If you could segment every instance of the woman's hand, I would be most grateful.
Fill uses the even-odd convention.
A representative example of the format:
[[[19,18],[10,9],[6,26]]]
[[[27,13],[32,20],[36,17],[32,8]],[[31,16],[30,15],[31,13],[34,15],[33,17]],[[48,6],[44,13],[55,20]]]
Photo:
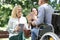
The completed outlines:
[[[29,24],[33,23],[31,22],[33,21],[28,21]]]
[[[14,32],[19,32],[20,30],[20,26],[16,26],[16,29],[15,27]]]

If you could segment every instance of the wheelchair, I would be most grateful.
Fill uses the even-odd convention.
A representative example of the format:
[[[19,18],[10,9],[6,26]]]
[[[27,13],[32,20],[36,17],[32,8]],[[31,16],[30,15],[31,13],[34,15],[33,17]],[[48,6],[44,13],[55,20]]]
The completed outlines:
[[[59,37],[54,33],[54,29],[53,26],[47,25],[43,25],[45,24],[41,25],[40,24],[39,31],[38,35],[37,40],[59,40]]]
[[[60,14],[59,13],[60,13],[59,9],[57,12],[56,9],[53,14],[52,16],[52,24],[54,25],[49,27],[49,26],[44,26],[42,25],[40,26],[40,28],[39,28],[39,33],[37,38],[37,40],[59,40],[59,36],[57,36],[57,35],[60,35]],[[56,34],[58,34],[56,35]]]

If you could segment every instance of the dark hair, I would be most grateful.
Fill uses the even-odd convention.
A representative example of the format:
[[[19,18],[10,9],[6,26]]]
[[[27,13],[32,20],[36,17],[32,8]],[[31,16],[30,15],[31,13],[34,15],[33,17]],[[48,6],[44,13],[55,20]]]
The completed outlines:
[[[38,11],[34,6],[32,9],[31,7],[31,13],[33,8],[34,8]]]
[[[37,16],[38,14],[38,9],[34,7],[33,8],[32,7],[31,10],[32,13],[32,10],[34,8],[37,10]]]

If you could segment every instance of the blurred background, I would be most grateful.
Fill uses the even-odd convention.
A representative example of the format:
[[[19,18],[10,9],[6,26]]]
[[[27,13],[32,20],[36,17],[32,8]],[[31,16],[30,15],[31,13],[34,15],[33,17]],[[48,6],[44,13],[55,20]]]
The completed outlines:
[[[11,12],[14,6],[17,5],[21,5],[23,9],[23,11],[22,11],[24,16],[28,15],[31,9],[31,8],[35,7],[38,8],[38,0],[0,0],[0,31],[6,31],[7,26],[9,18],[10,18]],[[56,10],[60,10],[60,0],[49,0],[49,4]],[[0,38],[0,40],[4,40],[2,39]]]
[[[10,16],[11,14],[11,12],[14,6],[19,4],[20,5],[22,6],[23,10],[23,14],[24,16],[28,15],[32,7],[34,7],[38,8],[38,0],[0,0],[0,27],[6,27]],[[50,0],[49,2],[50,6],[51,4],[52,6],[55,10],[60,10],[60,0]]]

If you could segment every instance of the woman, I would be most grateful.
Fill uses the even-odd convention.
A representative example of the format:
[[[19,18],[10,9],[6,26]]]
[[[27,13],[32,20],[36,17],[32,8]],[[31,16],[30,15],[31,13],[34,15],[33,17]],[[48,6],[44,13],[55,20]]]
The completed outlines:
[[[32,26],[31,22],[37,20],[37,9],[36,8],[32,8],[31,11],[31,12],[28,16],[27,14],[27,18],[29,26],[29,27],[33,28],[35,26]]]
[[[37,20],[37,9],[36,8],[32,8],[31,11],[32,12],[28,15],[27,16],[28,23],[28,27],[31,28],[30,32],[27,33],[32,37],[32,30],[37,26],[34,26],[30,23],[32,22],[36,20]],[[31,33],[31,34],[30,35],[30,33]]]
[[[19,5],[18,5],[14,7],[12,11],[11,18],[9,20],[8,25],[8,29],[7,29],[9,33],[9,40],[24,40],[24,38],[23,31],[19,30],[22,28],[18,25],[20,24],[24,24],[23,30],[24,29],[28,28],[27,27],[27,21],[25,17],[23,17],[22,12],[22,7]]]

